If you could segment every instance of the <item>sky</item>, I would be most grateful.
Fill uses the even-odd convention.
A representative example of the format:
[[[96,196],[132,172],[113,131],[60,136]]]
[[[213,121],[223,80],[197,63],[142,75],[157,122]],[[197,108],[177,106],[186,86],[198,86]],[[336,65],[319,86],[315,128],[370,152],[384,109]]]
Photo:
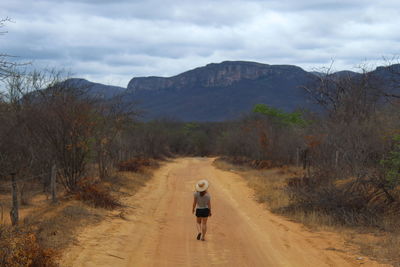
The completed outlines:
[[[143,76],[172,76],[197,67],[229,60],[254,61],[267,64],[284,64],[297,65],[308,71],[320,70],[333,64],[335,70],[357,70],[361,66],[375,67],[400,56],[400,1],[396,0],[249,0],[149,0],[145,1],[125,0],[0,0],[0,18],[9,18],[13,21],[6,23],[0,31],[8,33],[0,35],[0,54],[12,55],[14,60],[31,63],[36,69],[54,68],[72,73],[74,77],[86,78],[91,81],[125,87],[131,78]]]

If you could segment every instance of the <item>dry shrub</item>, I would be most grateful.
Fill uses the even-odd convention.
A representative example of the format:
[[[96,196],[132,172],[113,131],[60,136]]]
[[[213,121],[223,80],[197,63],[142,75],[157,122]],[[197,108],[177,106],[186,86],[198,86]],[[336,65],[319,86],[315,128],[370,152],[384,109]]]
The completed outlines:
[[[399,210],[398,202],[388,203],[384,194],[370,182],[361,182],[355,179],[338,180],[326,179],[329,175],[320,174],[312,177],[294,178],[288,179],[287,186],[287,190],[291,200],[291,204],[285,208],[285,212],[292,212],[302,210],[307,213],[311,213],[315,212],[325,216],[329,216],[334,224],[353,226],[375,226],[382,227],[384,218],[388,215],[394,215],[398,216]]]
[[[255,169],[268,169],[277,167],[281,167],[284,165],[276,161],[274,162],[270,160],[256,160],[245,157],[221,157],[220,160],[228,162],[232,164],[237,165],[246,166]]]
[[[384,232],[376,232],[372,234],[370,233],[355,233],[348,235],[348,240],[358,245],[360,249],[363,254],[371,256],[372,258],[379,259],[381,263],[386,263],[391,264],[396,267],[400,267],[400,235],[399,231],[390,233]]]
[[[24,222],[24,224],[29,225],[36,230],[38,240],[46,247],[62,250],[77,241],[76,234],[80,227],[99,222],[107,211],[92,208],[81,202],[72,200],[67,206],[60,210],[58,208],[56,213],[51,214],[50,216],[45,216],[49,213],[39,214],[35,215],[39,217],[32,216],[28,222]]]
[[[8,267],[15,266],[43,267],[50,266],[57,266],[55,259],[57,254],[54,250],[45,248],[39,243],[35,234],[30,231],[17,231],[7,227],[2,227],[0,230],[0,266]]]
[[[358,196],[351,196],[345,192],[339,190],[332,184],[323,186],[319,185],[312,179],[293,178],[288,180],[288,185],[287,189],[290,197],[290,205],[284,207],[281,211],[286,214],[292,214],[304,213],[306,218],[312,214],[318,214],[321,216],[328,216],[334,219],[334,224],[343,225],[365,224],[376,218],[372,213],[365,209],[365,205]],[[366,217],[367,214],[372,217]]]
[[[102,185],[98,183],[94,184],[91,184],[87,182],[80,182],[78,186],[79,188],[75,194],[77,199],[91,204],[95,206],[95,207],[99,207],[107,209],[113,209],[122,205],[115,197],[111,195],[110,191]]]
[[[246,178],[250,187],[255,191],[255,195],[258,202],[267,204],[268,208],[269,208],[273,211],[278,210],[288,204],[288,197],[283,189],[285,185],[285,179],[283,175],[279,175],[279,171],[275,170],[268,170],[260,173],[254,172],[256,173],[248,172],[246,174]]]
[[[144,158],[135,158],[129,160],[118,163],[117,167],[119,171],[124,171],[137,172],[142,171],[144,167],[157,167],[158,165],[157,161],[152,159]]]
[[[247,181],[249,186],[254,190],[257,201],[261,203],[265,203],[272,211],[278,210],[288,204],[289,200],[286,192],[284,189],[286,185],[286,179],[293,176],[293,169],[286,167],[282,169],[280,168],[276,168],[257,170],[247,165],[237,165],[232,163],[224,158],[218,158],[212,163],[218,168],[227,171],[234,171],[243,177]]]

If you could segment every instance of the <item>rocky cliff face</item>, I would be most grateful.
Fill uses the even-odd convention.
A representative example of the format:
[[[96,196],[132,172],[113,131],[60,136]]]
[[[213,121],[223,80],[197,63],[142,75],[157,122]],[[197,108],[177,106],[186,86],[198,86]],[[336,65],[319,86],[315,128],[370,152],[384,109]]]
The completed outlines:
[[[226,87],[243,80],[256,80],[265,77],[271,77],[284,74],[291,75],[304,71],[299,67],[287,65],[270,65],[253,62],[235,61],[227,61],[218,64],[212,63],[203,67],[197,68],[169,78],[157,77],[147,77],[133,78],[129,83],[127,88],[131,92],[135,92],[143,90],[157,90],[169,88],[180,89],[186,88],[201,87],[209,88],[210,87]]]
[[[253,62],[233,61],[228,61],[217,64],[212,63],[169,78],[153,77],[134,78],[130,81],[126,98],[134,99],[146,113],[143,118],[150,119],[163,117],[174,118],[185,121],[221,121],[236,118],[242,114],[250,112],[255,104],[264,103],[287,111],[291,111],[300,106],[307,107],[307,101],[305,91],[301,87],[309,84],[316,79],[315,75],[305,71],[299,67],[288,65],[270,65]]]
[[[141,119],[148,120],[162,118],[171,118],[183,121],[220,121],[236,119],[244,114],[250,113],[255,104],[266,104],[287,111],[292,111],[299,107],[318,111],[319,107],[314,105],[303,88],[317,86],[320,82],[318,77],[324,77],[323,73],[305,71],[299,67],[287,65],[270,65],[253,62],[233,61],[228,61],[217,64],[211,64],[191,70],[170,78],[154,77],[133,78],[128,85],[128,89],[92,83],[81,79],[75,79],[77,85],[88,89],[92,93],[105,98],[123,94],[123,100],[127,103],[133,102],[142,113]],[[398,85],[400,84],[400,64],[386,67],[380,67],[368,74],[376,79],[378,88],[385,88],[389,94],[400,94]],[[332,78],[357,78],[360,74],[348,71],[343,71],[332,74]]]

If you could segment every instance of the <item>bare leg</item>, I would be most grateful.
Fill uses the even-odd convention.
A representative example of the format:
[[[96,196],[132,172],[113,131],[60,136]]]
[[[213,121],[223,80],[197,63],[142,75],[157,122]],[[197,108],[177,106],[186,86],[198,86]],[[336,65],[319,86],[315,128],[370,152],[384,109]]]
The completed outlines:
[[[203,240],[205,240],[205,236],[207,231],[207,219],[208,219],[206,216],[205,218],[201,218],[202,225],[201,223],[202,229],[201,227],[202,231],[202,236],[201,240],[205,241]]]
[[[197,226],[198,233],[201,233],[201,218],[200,217],[196,217],[196,222],[197,222],[196,226]]]

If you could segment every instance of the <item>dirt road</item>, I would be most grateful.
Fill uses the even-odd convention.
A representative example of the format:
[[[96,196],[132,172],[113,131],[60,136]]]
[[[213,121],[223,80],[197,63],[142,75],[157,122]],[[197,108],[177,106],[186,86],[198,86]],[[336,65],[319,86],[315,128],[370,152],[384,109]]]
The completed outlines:
[[[67,251],[62,260],[62,266],[241,266],[360,266],[383,266],[368,260],[349,253],[342,240],[333,234],[325,233],[311,233],[299,225],[271,213],[254,201],[251,190],[246,186],[246,182],[236,174],[219,170],[212,166],[212,158],[181,158],[168,163],[156,172],[152,181],[136,195],[125,200],[135,208],[123,219],[113,218],[83,232],[79,237],[79,243]],[[209,179],[211,185],[209,191],[212,197],[213,215],[209,220],[208,240],[204,242],[195,240],[196,233],[195,218],[191,213],[192,197],[195,182],[203,178]]]

